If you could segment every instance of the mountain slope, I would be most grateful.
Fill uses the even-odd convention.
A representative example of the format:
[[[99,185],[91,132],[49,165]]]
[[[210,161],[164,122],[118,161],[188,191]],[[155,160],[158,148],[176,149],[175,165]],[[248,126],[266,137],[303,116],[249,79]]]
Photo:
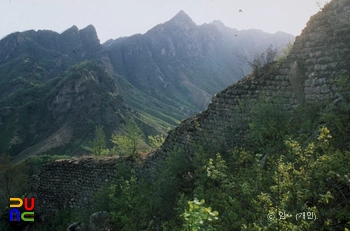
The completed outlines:
[[[242,78],[250,69],[248,65],[241,62],[236,54],[243,55],[252,60],[255,52],[263,52],[271,43],[275,47],[281,47],[294,39],[291,35],[280,33],[273,35],[257,30],[237,31],[226,27],[221,23],[204,24],[198,27],[185,12],[180,11],[177,15],[167,22],[156,26],[143,35],[139,34],[126,38],[107,42],[104,46],[117,73],[122,76],[136,89],[146,94],[144,101],[150,104],[151,115],[159,111],[178,120],[186,117],[206,108],[210,101],[210,97],[224,88]],[[140,111],[144,109],[135,104],[135,97],[128,92],[133,92],[126,87],[122,93],[125,97],[126,102]],[[155,106],[154,99],[161,107]],[[172,110],[165,109],[170,106]]]
[[[107,55],[100,44],[94,26],[89,26],[81,30],[74,26],[61,34],[50,31],[29,31],[12,34],[0,41],[0,102],[0,136],[3,137],[0,142],[0,152],[10,154],[18,160],[40,153],[61,152],[76,154],[84,152],[81,146],[86,145],[93,137],[96,124],[104,125],[108,137],[119,130],[124,119],[134,117],[124,103],[121,97],[115,80],[112,76],[114,72]]]
[[[45,152],[53,152],[82,153],[81,145],[87,145],[87,142],[93,139],[94,130],[97,124],[103,125],[108,135],[117,131],[126,116],[132,117],[119,94],[114,80],[102,66],[92,62],[85,62],[71,68],[58,77],[53,79],[47,83],[40,86],[35,87],[29,91],[24,91],[25,95],[19,96],[22,99],[36,99],[32,101],[26,101],[21,105],[17,107],[5,107],[8,113],[1,113],[2,123],[1,136],[5,138],[1,141],[2,152],[8,152],[12,154],[20,153],[15,160],[19,160],[32,155]],[[7,100],[8,103],[13,100]]]

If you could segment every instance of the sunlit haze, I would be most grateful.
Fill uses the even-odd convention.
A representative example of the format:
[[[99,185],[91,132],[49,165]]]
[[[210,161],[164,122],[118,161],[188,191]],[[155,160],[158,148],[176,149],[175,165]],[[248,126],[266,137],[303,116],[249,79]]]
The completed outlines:
[[[318,4],[323,5],[325,1],[307,0],[188,0],[105,0],[98,1],[92,0],[17,0],[2,0],[0,4],[0,38],[17,31],[49,29],[60,33],[74,25],[81,29],[90,24],[94,25],[102,42],[124,36],[129,36],[138,33],[144,33],[156,25],[169,20],[181,10],[185,11],[197,25],[218,20],[222,21],[228,27],[240,29],[261,29],[266,32],[272,33],[283,31],[295,35],[299,35],[311,16],[320,10]]]

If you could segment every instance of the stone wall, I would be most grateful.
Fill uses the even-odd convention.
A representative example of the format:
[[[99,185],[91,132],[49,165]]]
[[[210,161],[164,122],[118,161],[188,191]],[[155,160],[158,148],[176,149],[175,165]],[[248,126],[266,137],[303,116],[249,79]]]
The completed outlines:
[[[35,212],[39,215],[49,216],[55,214],[56,211],[63,208],[73,208],[77,207],[86,208],[91,208],[94,192],[100,188],[106,183],[110,182],[117,177],[117,171],[116,167],[117,159],[113,158],[98,158],[87,157],[83,158],[75,158],[63,160],[57,160],[54,162],[44,165],[39,176],[32,179],[32,186],[35,193]]]
[[[334,98],[337,92],[334,79],[342,75],[349,76],[350,66],[350,0],[333,0],[321,11],[312,17],[301,35],[297,37],[290,54],[284,62],[275,71],[266,71],[257,76],[252,75],[248,76],[214,96],[207,110],[183,121],[179,126],[169,133],[165,143],[154,153],[148,157],[142,169],[136,172],[140,175],[150,177],[151,169],[155,168],[156,163],[166,158],[171,150],[178,146],[189,151],[192,144],[205,137],[208,144],[219,145],[224,148],[234,141],[236,135],[232,131],[239,132],[239,128],[243,129],[249,120],[249,113],[236,109],[240,101],[253,101],[257,100],[262,91],[267,96],[278,98],[285,110],[291,110],[304,101],[314,103]],[[93,192],[103,184],[117,175],[114,166],[117,160],[113,159],[97,160],[88,158],[79,160],[75,159],[58,161],[44,166],[38,180],[36,209],[42,212],[53,212],[62,207],[89,207]]]
[[[323,10],[311,17],[306,27],[296,39],[290,54],[277,70],[271,71],[265,71],[257,76],[251,75],[230,86],[215,96],[207,110],[185,120],[169,134],[163,146],[149,158],[144,167],[143,171],[150,172],[149,170],[155,167],[155,163],[165,158],[176,146],[181,147],[185,150],[190,150],[190,143],[198,141],[203,135],[207,134],[205,142],[215,144],[220,143],[223,147],[230,144],[236,135],[231,132],[237,131],[237,127],[244,127],[250,119],[248,114],[236,109],[240,101],[256,101],[262,92],[267,96],[278,99],[282,103],[285,110],[292,110],[299,104],[303,102],[317,103],[334,98],[337,91],[334,81],[340,76],[349,76],[350,66],[350,0],[334,0],[325,6]]]

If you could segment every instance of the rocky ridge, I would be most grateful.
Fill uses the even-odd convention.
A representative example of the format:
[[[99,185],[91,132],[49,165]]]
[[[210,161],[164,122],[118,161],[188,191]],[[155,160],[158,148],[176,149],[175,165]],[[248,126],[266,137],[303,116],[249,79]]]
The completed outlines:
[[[108,122],[113,128],[114,133],[119,126],[120,115],[126,113],[126,108],[114,79],[114,70],[105,51],[99,41],[95,28],[91,25],[81,30],[74,26],[68,29],[61,34],[46,30],[19,32],[9,35],[0,41],[0,135],[5,138],[0,141],[0,152],[12,155],[18,161],[23,158],[40,153],[47,152],[63,147],[71,149],[74,140],[88,140],[92,138],[84,135],[94,133],[94,126],[89,125],[93,121],[103,124]],[[76,144],[76,151],[80,144]]]
[[[159,24],[143,34],[139,34],[106,43],[105,47],[114,68],[118,73],[121,79],[125,79],[134,87],[133,91],[139,91],[147,97],[148,108],[137,102],[134,94],[130,94],[131,90],[127,88],[122,90],[127,102],[139,111],[147,111],[156,104],[155,110],[148,113],[154,115],[160,112],[179,120],[195,114],[200,110],[204,110],[211,101],[211,96],[231,84],[237,81],[250,71],[247,63],[241,64],[235,54],[247,55],[247,59],[253,59],[254,52],[262,52],[271,44],[279,48],[294,40],[293,36],[283,33],[273,35],[256,30],[238,31],[226,27],[221,23],[219,27],[216,23],[196,25],[185,12],[181,11],[164,24]]]

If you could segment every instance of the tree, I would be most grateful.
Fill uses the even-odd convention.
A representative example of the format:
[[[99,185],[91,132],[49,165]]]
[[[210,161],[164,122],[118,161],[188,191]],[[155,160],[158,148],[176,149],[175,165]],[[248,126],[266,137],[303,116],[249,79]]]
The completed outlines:
[[[92,151],[94,155],[100,156],[108,153],[108,150],[106,148],[105,134],[103,130],[103,126],[99,125],[95,127],[95,137],[93,141],[93,144]]]
[[[319,7],[320,11],[322,11],[322,10],[325,6],[325,5],[329,3],[326,1],[321,1],[323,2],[319,1],[316,1],[317,6]]]
[[[195,197],[194,201],[188,201],[189,207],[189,211],[185,210],[185,212],[181,215],[184,217],[185,221],[184,227],[183,231],[189,231],[208,230],[206,231],[212,230],[216,230],[211,226],[212,225],[207,223],[218,219],[218,212],[216,211],[212,212],[210,207],[204,207],[205,200],[198,201]]]
[[[276,58],[276,62],[278,63],[282,63],[289,55],[293,47],[293,43],[289,42],[285,47],[281,49],[277,57]]]
[[[136,156],[137,152],[140,148],[141,143],[143,140],[143,134],[141,130],[134,121],[129,121],[123,127],[125,134],[113,134],[111,140],[111,142],[115,145],[114,147],[114,151],[116,151],[119,155],[128,156]]]
[[[29,182],[27,173],[27,169],[23,162],[16,164],[11,163],[9,156],[0,156],[0,195],[1,193],[0,206],[8,204],[10,197],[20,197],[25,193],[28,188],[28,182]]]
[[[278,53],[278,49],[273,47],[271,44],[265,51],[265,52],[258,54],[260,53],[255,53],[254,56],[253,60],[249,60],[246,56],[237,54],[236,55],[240,60],[246,63],[253,69],[253,73],[257,75],[260,68],[264,67],[268,68],[269,67],[273,64],[277,57]]]
[[[152,136],[148,136],[149,143],[152,148],[157,148],[159,147],[164,143],[165,139],[164,135],[162,134],[158,135]]]
[[[274,184],[270,188],[271,192],[262,192],[258,197],[256,205],[256,209],[258,213],[262,214],[261,218],[255,220],[250,230],[274,230],[332,230],[337,227],[335,230],[344,230],[350,214],[349,206],[350,184],[348,177],[350,166],[350,153],[337,150],[330,145],[331,136],[329,130],[325,127],[319,128],[319,135],[316,142],[309,143],[306,147],[302,147],[298,142],[291,139],[286,140],[285,144],[288,152],[280,156],[277,162],[277,170],[268,174],[274,180]],[[279,219],[284,212],[288,213],[293,215],[293,219],[283,218]],[[266,224],[266,214],[270,215],[275,219],[270,219]],[[299,215],[299,220],[295,219]]]

